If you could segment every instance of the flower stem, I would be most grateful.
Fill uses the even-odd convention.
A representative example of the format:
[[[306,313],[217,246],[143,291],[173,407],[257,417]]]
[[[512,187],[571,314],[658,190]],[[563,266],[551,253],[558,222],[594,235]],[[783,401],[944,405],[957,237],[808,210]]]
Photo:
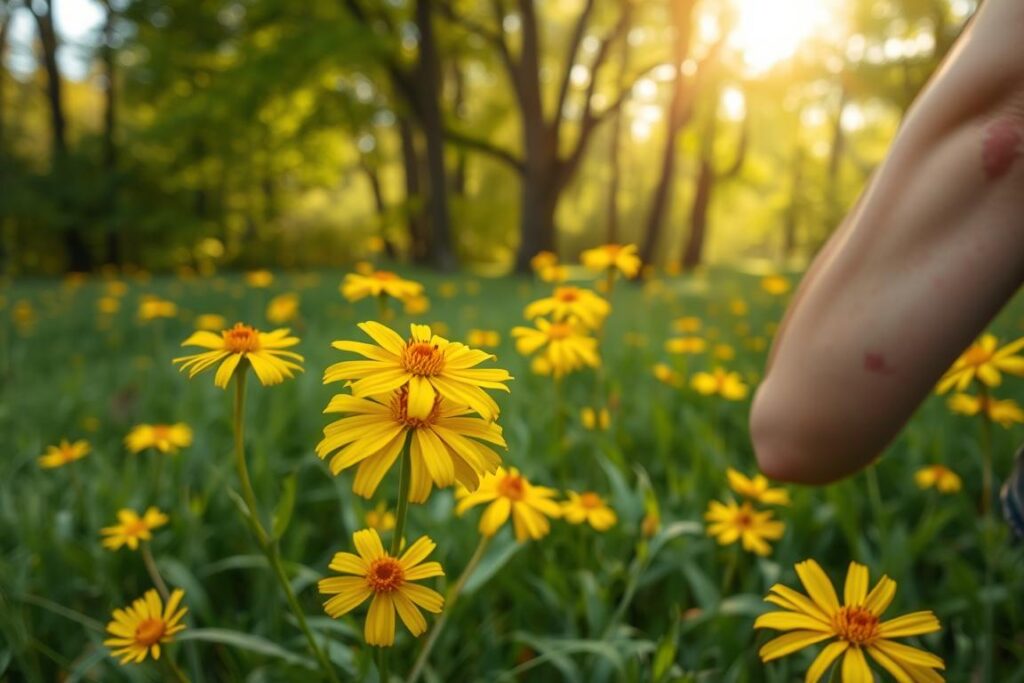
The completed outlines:
[[[397,502],[396,523],[393,534],[390,554],[396,558],[401,549],[408,509],[409,500],[409,493],[411,485],[411,452],[410,447],[413,430],[408,430],[401,458],[399,478],[399,497]]]
[[[981,399],[982,409],[979,414],[981,418],[981,441],[980,446],[982,462],[982,481],[981,516],[987,517],[992,507],[991,501],[993,484],[992,457],[992,423],[988,409],[990,398],[986,389],[983,385],[981,391]]]
[[[162,660],[174,679],[180,683],[190,683],[189,679],[181,670],[171,657],[168,655]]]
[[[262,552],[265,554],[289,606],[297,619],[298,624],[308,641],[311,649],[328,679],[333,683],[340,683],[333,667],[318,643],[308,624],[304,613],[295,596],[281,561],[277,541],[267,533],[260,518],[255,496],[248,470],[244,447],[244,422],[245,382],[248,368],[244,361],[235,370],[234,430],[236,466],[248,515],[248,520]]]
[[[150,549],[148,542],[141,542],[141,552],[144,563],[148,573],[159,593],[162,599],[166,602],[169,598],[169,591],[167,586],[160,574]]]
[[[434,625],[407,678],[405,683],[415,683],[418,679],[429,658],[431,652],[445,626],[451,612],[468,579],[474,572],[483,556],[491,537],[481,535],[480,540],[473,554],[461,574],[447,594],[445,609]]]

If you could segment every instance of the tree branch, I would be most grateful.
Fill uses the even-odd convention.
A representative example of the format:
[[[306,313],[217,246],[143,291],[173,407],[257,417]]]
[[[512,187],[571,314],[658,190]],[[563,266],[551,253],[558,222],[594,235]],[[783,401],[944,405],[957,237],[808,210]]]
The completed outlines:
[[[567,51],[563,76],[558,93],[552,121],[552,128],[557,132],[558,126],[562,117],[562,113],[571,83],[572,71],[576,61],[576,55],[579,49],[586,27],[595,5],[595,0],[587,0],[585,5],[574,27]],[[592,83],[595,75],[592,70],[591,75]],[[623,13],[629,12],[627,8]]]
[[[451,143],[478,151],[506,164],[518,173],[522,174],[525,170],[525,164],[518,156],[507,150],[485,140],[474,137],[468,134],[446,126],[445,133],[446,137]]]

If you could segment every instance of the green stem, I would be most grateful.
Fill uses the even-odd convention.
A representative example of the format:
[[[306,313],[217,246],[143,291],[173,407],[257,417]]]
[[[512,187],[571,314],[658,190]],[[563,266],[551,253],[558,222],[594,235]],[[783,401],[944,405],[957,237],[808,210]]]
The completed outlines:
[[[166,584],[160,574],[150,549],[148,541],[141,544],[141,553],[147,571],[150,577],[162,598],[166,602],[169,598],[170,593]]]
[[[980,394],[982,409],[979,414],[981,418],[981,447],[983,488],[981,502],[981,516],[987,517],[992,507],[991,501],[993,485],[992,450],[992,422],[989,416],[989,410],[988,406],[991,399],[986,388],[983,385]]]
[[[444,611],[435,623],[407,678],[405,683],[415,683],[418,679],[429,658],[430,654],[446,624],[450,614],[469,577],[473,574],[484,554],[490,538],[481,534],[480,540],[473,554],[456,582],[448,592]]]
[[[244,360],[235,371],[234,433],[235,441],[235,458],[244,501],[247,509],[248,519],[261,550],[265,554],[289,606],[296,617],[297,621],[324,673],[332,683],[339,683],[336,673],[317,641],[308,624],[305,615],[294,594],[284,568],[281,563],[277,541],[269,536],[261,521],[247,465],[244,448],[244,421],[245,383],[248,367]]]
[[[388,683],[389,677],[386,650],[384,647],[378,647],[376,655],[376,662],[378,670],[379,678],[380,683]]]
[[[188,677],[181,670],[168,653],[168,655],[162,660],[174,679],[180,683],[190,683]]]
[[[994,584],[994,540],[992,535],[996,526],[995,517],[991,515],[992,507],[993,474],[992,461],[993,433],[989,407],[991,397],[986,386],[982,384],[979,393],[981,408],[979,415],[981,419],[981,428],[980,447],[982,462],[982,477],[981,518],[985,565],[984,584],[989,595],[983,607],[983,616],[985,627],[984,647],[982,661],[982,681],[989,683],[993,681],[994,668],[995,632],[994,607],[991,602],[991,589]]]
[[[409,501],[409,493],[411,485],[411,441],[413,430],[409,430],[406,439],[402,452],[399,476],[399,495],[396,512],[396,523],[393,534],[390,553],[393,557],[397,557],[401,549],[407,516]]]

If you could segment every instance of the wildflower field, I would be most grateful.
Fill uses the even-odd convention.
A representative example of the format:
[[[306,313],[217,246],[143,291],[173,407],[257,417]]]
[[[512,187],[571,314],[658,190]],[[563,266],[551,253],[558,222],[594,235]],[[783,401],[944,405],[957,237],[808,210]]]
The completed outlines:
[[[118,276],[16,282],[2,291],[0,434],[0,681],[228,680],[577,681],[792,681],[797,680],[1024,681],[1024,553],[982,485],[989,458],[994,490],[1010,475],[1024,413],[1011,401],[1024,398],[1013,341],[1023,333],[1020,307],[1011,305],[973,352],[873,467],[848,481],[816,490],[759,480],[747,426],[748,411],[779,319],[798,278],[719,270],[633,282],[609,277],[576,266],[560,274],[561,282],[403,271],[424,288],[359,298],[363,280],[348,278],[348,300],[338,291],[346,272],[259,272],[242,275]],[[993,343],[1006,350],[993,368]]]

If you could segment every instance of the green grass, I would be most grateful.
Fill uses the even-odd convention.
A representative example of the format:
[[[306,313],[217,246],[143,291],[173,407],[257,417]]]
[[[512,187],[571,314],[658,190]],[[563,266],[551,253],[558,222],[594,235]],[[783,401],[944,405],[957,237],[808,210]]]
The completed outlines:
[[[750,401],[731,403],[662,385],[650,374],[653,363],[672,360],[662,349],[674,318],[690,314],[704,319],[704,335],[732,345],[738,356],[725,364],[756,382],[765,351],[752,351],[736,323],[767,339],[766,325],[780,318],[784,302],[758,290],[756,277],[716,270],[703,277],[666,280],[655,290],[619,284],[603,342],[605,393],[592,373],[575,374],[565,383],[565,447],[556,446],[552,381],[529,373],[529,362],[513,350],[508,333],[529,301],[550,291],[543,283],[410,273],[426,285],[433,307],[416,321],[445,323],[453,340],[478,327],[502,332],[497,364],[516,375],[509,395],[498,396],[509,449],[505,460],[536,482],[562,489],[594,490],[608,497],[620,520],[607,534],[557,521],[549,538],[517,546],[507,529],[496,538],[437,644],[425,681],[799,681],[816,648],[765,667],[755,653],[769,635],[751,631],[754,617],[768,608],[761,599],[775,581],[796,585],[793,563],[815,557],[837,583],[852,559],[869,565],[873,579],[887,572],[900,586],[889,615],[933,608],[945,628],[915,643],[946,658],[948,681],[967,681],[981,665],[986,634],[995,633],[995,682],[1024,681],[1024,557],[1003,526],[986,534],[976,512],[981,476],[977,422],[950,414],[941,398],[931,397],[875,469],[878,496],[864,474],[825,489],[791,488],[794,505],[779,512],[788,529],[768,560],[719,547],[704,534],[703,513],[709,500],[728,494],[723,472],[730,464],[752,475],[755,465],[745,423]],[[333,339],[363,339],[354,323],[378,316],[374,301],[347,304],[337,292],[342,273],[310,274],[279,273],[270,289],[250,289],[238,278],[131,280],[119,312],[104,319],[96,310],[106,284],[96,279],[75,287],[52,281],[22,281],[6,289],[0,336],[0,435],[0,680],[160,680],[165,671],[152,663],[121,668],[100,642],[110,613],[152,587],[138,552],[103,550],[97,533],[124,507],[160,506],[172,522],[155,533],[152,549],[167,583],[185,588],[190,636],[169,650],[193,680],[310,680],[311,655],[229,493],[237,488],[230,423],[231,393],[217,389],[209,372],[190,381],[170,364],[198,313],[217,313],[268,329],[263,310],[272,295],[293,290],[301,295],[301,320],[294,324],[307,371],[294,381],[268,388],[249,382],[247,444],[254,485],[265,514],[270,512],[288,475],[297,479],[296,509],[280,545],[301,602],[345,679],[376,680],[371,653],[360,640],[365,607],[335,622],[325,618],[315,586],[333,553],[346,548],[376,500],[395,500],[398,472],[389,473],[373,502],[352,495],[350,471],[333,478],[313,450],[328,419],[320,413],[340,385],[321,385],[323,368],[347,356],[330,348]],[[451,490],[411,508],[407,538],[428,534],[439,544],[434,554],[453,582],[476,547],[479,509],[456,518]],[[128,455],[122,438],[137,422],[188,422],[196,442],[177,456]],[[917,490],[912,477],[918,466],[943,461],[964,477],[964,491],[951,497]],[[61,470],[40,470],[35,457],[63,437],[88,439],[93,454]],[[152,293],[178,302],[178,318],[142,323],[136,317],[139,298]],[[399,639],[390,654],[392,675],[406,674],[420,646],[399,626]],[[611,430],[587,432],[579,423],[579,409],[607,402],[613,410]],[[1020,434],[995,428],[996,477],[1005,477]],[[660,508],[662,528],[648,540],[639,531],[647,499]],[[1004,339],[1020,335],[1018,306],[992,327]],[[28,328],[12,324],[12,311],[19,301],[30,302],[37,320]],[[999,396],[1024,399],[1020,380],[1009,379]],[[751,310],[741,318],[730,314],[727,302],[742,297]],[[689,372],[711,366],[705,354],[691,359]],[[452,299],[438,295],[444,279],[457,285]],[[993,578],[985,585],[985,553],[994,557]],[[723,576],[734,561],[736,578],[724,593]],[[410,320],[401,314],[390,323],[401,331]]]

